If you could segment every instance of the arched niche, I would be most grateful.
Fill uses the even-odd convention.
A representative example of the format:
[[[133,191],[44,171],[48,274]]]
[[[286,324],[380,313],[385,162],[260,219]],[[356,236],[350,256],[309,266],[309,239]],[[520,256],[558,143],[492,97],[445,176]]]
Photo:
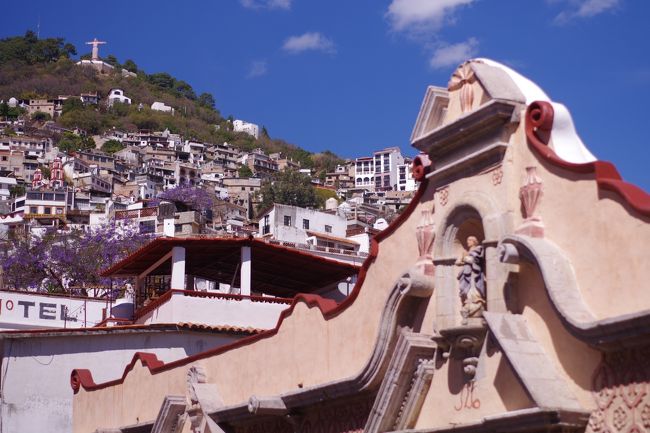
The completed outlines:
[[[457,276],[460,269],[455,263],[468,250],[467,241],[468,236],[475,236],[485,250],[485,269],[487,288],[487,309],[497,311],[504,311],[503,286],[507,275],[496,254],[497,242],[507,234],[507,228],[512,225],[507,212],[502,212],[493,198],[481,192],[465,192],[462,197],[448,203],[454,205],[441,209],[445,212],[440,221],[434,246],[434,263],[436,267],[436,328],[452,328],[460,325],[462,320],[460,312],[461,306]]]

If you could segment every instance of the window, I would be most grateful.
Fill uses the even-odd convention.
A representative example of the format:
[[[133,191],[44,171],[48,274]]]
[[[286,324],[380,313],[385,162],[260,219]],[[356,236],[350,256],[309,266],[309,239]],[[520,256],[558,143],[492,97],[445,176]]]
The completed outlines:
[[[332,233],[332,226],[330,225],[325,225],[325,232],[328,233]]]
[[[38,212],[38,208],[36,207],[30,207],[30,213],[35,214],[39,213]]]
[[[49,214],[53,213],[51,211],[51,207],[45,207],[44,210],[44,214]]]
[[[156,229],[156,221],[151,220],[149,221],[141,221],[139,224],[139,230],[141,234],[155,233]]]
[[[285,215],[284,218],[284,226],[291,226],[291,216],[287,215]]]
[[[308,230],[309,228],[309,220],[307,219],[303,219],[303,229],[304,229]]]
[[[269,234],[270,232],[270,220],[269,215],[265,215],[264,217],[263,228],[263,235]]]

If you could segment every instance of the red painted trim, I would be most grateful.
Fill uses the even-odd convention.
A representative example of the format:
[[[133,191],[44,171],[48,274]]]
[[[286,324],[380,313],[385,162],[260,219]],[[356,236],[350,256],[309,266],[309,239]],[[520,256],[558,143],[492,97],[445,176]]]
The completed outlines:
[[[163,237],[155,239],[117,263],[100,273],[100,276],[109,277],[121,268],[145,253],[161,244],[169,244],[173,246],[183,246],[185,242],[198,243],[217,243],[230,244],[244,246],[250,246],[254,248],[258,245],[262,248],[276,249],[289,254],[308,257],[311,259],[332,265],[342,268],[347,268],[356,272],[359,268],[355,265],[345,263],[322,257],[296,249],[270,243],[263,240],[250,237],[240,238],[208,238],[196,237],[170,238]]]
[[[269,338],[277,334],[284,320],[291,315],[297,304],[301,302],[311,308],[318,307],[326,321],[335,317],[354,303],[360,292],[369,268],[375,260],[379,251],[379,242],[395,232],[413,212],[419,203],[427,188],[428,182],[425,178],[421,183],[419,188],[409,205],[387,228],[376,236],[373,240],[369,257],[365,260],[359,272],[357,281],[350,295],[339,304],[332,300],[323,298],[314,294],[299,294],[294,297],[290,306],[281,312],[276,327],[258,334],[243,338],[232,343],[165,364],[161,363],[154,366],[146,365],[152,375],[183,366],[195,361],[216,356],[234,349],[249,345],[261,340]],[[73,375],[77,372],[74,384],[71,378],[71,383],[75,394],[82,385],[85,391],[94,391],[123,383],[126,376],[140,357],[146,355],[148,360],[155,355],[138,352],[126,368],[122,378],[101,384],[97,384],[93,381],[92,376],[87,370],[73,370]]]
[[[547,161],[555,165],[573,172],[588,174],[593,174],[599,188],[613,192],[619,195],[635,210],[645,216],[650,216],[650,195],[635,185],[623,181],[615,166],[611,163],[606,161],[597,161],[585,163],[573,163],[563,160],[548,145],[548,139],[539,137],[549,137],[553,123],[554,111],[552,105],[545,101],[537,101],[530,104],[527,110],[525,129],[529,144],[535,152]]]
[[[165,364],[157,358],[155,354],[140,352],[136,352],[133,357],[131,362],[127,365],[121,378],[102,384],[105,386],[110,386],[116,384],[122,383],[128,374],[133,368],[137,360],[140,360],[143,366],[147,367],[151,372]],[[94,382],[91,372],[86,369],[76,369],[71,372],[70,384],[75,394],[79,391],[80,386],[84,386],[84,389],[87,389],[86,383],[91,385],[89,386],[97,386]]]

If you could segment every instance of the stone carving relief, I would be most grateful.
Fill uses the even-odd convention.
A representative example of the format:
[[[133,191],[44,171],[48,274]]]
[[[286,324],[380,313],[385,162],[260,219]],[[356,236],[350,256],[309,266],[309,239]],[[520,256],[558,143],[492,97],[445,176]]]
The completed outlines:
[[[449,195],[449,187],[443,187],[437,191],[438,199],[440,204],[444,207],[448,203]]]
[[[423,210],[421,219],[419,224],[416,228],[416,234],[419,256],[416,265],[426,276],[434,276],[434,267],[432,253],[432,249],[435,238],[435,229],[433,215],[435,208],[430,209],[432,210]]]
[[[476,76],[469,62],[465,62],[454,72],[448,84],[448,90],[451,91],[460,90],[459,96],[461,111],[463,113],[470,111],[474,100],[474,93],[472,85],[476,80]]]
[[[475,236],[469,236],[466,241],[467,247],[467,251],[454,263],[461,268],[457,276],[459,283],[459,293],[462,304],[461,314],[465,322],[470,318],[474,318],[481,317],[486,305],[485,255],[484,249]]]
[[[533,237],[544,237],[544,226],[540,217],[536,213],[540,200],[543,194],[543,182],[537,175],[537,170],[535,166],[526,167],[526,179],[520,190],[519,196],[523,207],[525,220],[521,226],[517,229],[515,233],[527,235]]]
[[[491,174],[492,180],[493,185],[498,185],[502,183],[503,177],[503,168],[500,166],[493,170]]]
[[[650,357],[650,345],[623,351],[603,354],[603,358],[592,379],[593,396],[597,407],[591,414],[586,431],[588,433],[636,432],[641,433],[650,432]]]
[[[207,383],[207,376],[204,367],[198,363],[188,369],[186,378],[187,388],[187,394],[190,401],[189,407],[186,411],[190,422],[192,431],[195,432],[201,431],[204,426],[204,422],[203,411],[200,406],[198,397],[194,385]]]

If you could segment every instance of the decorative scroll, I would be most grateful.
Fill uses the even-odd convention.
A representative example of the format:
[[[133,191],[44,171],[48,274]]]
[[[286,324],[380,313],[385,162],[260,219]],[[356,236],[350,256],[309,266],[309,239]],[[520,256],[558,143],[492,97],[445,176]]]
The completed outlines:
[[[553,125],[554,113],[553,106],[548,101],[535,101],[527,108],[525,129],[528,142],[532,149],[543,158],[554,165],[576,173],[593,174],[598,185],[599,189],[610,191],[620,195],[634,210],[646,216],[650,216],[650,195],[634,185],[623,181],[614,165],[605,161],[596,161],[585,163],[571,163],[560,158],[548,144],[550,135]]]
[[[421,153],[414,158],[412,165],[412,171],[413,177],[416,181],[420,182],[424,180],[428,172],[430,172],[432,165],[431,161],[429,157],[426,153]]]
[[[474,101],[474,94],[472,85],[476,80],[476,76],[469,62],[465,62],[454,72],[448,84],[448,90],[451,91],[460,90],[459,99],[460,97],[460,102],[461,112],[464,113],[470,110]]]
[[[634,432],[643,433],[650,432],[650,345],[618,352],[604,354],[603,358],[592,379],[592,392],[597,408],[591,414],[586,431],[588,433],[595,433]]]

